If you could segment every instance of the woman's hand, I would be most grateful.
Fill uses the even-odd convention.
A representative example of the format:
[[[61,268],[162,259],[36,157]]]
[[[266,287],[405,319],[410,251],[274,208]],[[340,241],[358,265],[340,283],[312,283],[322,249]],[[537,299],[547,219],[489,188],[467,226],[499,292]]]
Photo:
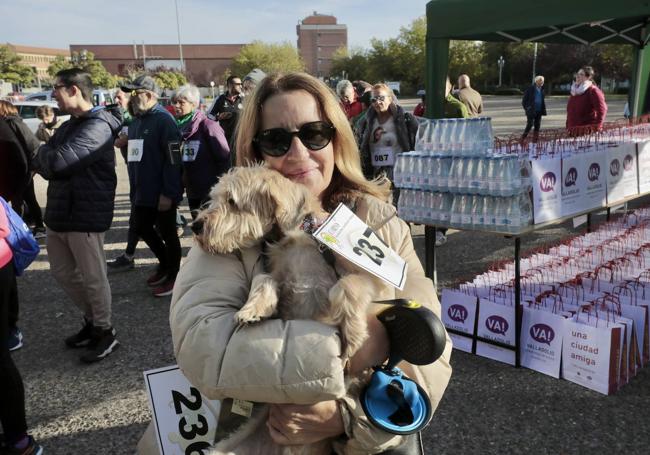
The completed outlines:
[[[267,426],[274,442],[281,445],[295,445],[310,444],[321,440],[338,436],[344,433],[343,422],[338,404],[335,400],[321,402],[311,405],[278,404],[270,406],[270,411]]]
[[[364,370],[373,366],[384,364],[390,353],[390,345],[387,333],[385,327],[377,318],[375,314],[369,314],[367,317],[367,327],[369,336],[359,350],[350,358],[349,373],[354,376],[360,374]]]

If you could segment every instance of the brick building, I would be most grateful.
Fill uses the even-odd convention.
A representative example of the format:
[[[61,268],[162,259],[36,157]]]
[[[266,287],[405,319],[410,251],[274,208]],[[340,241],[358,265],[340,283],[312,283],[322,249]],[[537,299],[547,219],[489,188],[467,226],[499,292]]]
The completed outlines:
[[[51,62],[59,55],[63,56],[67,59],[69,59],[71,54],[69,50],[28,46],[6,43],[7,47],[12,50],[15,54],[21,58],[21,63],[25,65],[33,68],[37,77],[37,82],[44,80],[49,79],[49,75],[47,74],[47,70]]]
[[[180,53],[178,44],[135,44],[129,45],[109,44],[103,45],[75,44],[70,46],[70,52],[79,52],[86,50],[94,54],[95,59],[100,60],[109,73],[120,75],[126,75],[128,69],[153,69],[160,66],[180,69]],[[244,44],[183,44],[182,49],[187,78],[193,83],[200,86],[208,86],[211,80],[217,84],[224,83],[221,79],[226,69],[230,67],[233,59],[237,55]]]
[[[347,26],[342,24],[337,24],[337,20],[335,16],[319,14],[315,11],[314,14],[304,19],[297,25],[296,29],[298,37],[297,45],[299,54],[303,59],[306,65],[307,71],[313,75],[321,77],[330,76],[331,60],[332,56],[337,49],[341,47],[347,47]]]

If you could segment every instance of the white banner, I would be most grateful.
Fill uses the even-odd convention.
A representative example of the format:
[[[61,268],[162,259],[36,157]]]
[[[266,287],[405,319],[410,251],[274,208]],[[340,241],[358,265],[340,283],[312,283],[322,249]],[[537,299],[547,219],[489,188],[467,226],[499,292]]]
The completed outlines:
[[[607,152],[607,203],[611,205],[621,200],[638,194],[638,180],[636,150],[636,144],[632,143],[625,143],[618,146],[609,148]]]
[[[638,148],[638,160],[639,182],[639,190],[641,193],[650,192],[650,141],[645,142],[640,142],[637,144]]]
[[[561,176],[562,172],[561,163],[561,158],[553,158],[541,159],[532,161],[532,178],[533,194],[534,224],[538,224],[544,222],[560,218],[562,214]]]
[[[178,455],[207,453],[207,449],[214,443],[220,409],[220,402],[216,400],[207,400],[196,388],[192,386],[177,365],[143,372],[152,415],[156,438],[161,455]]]

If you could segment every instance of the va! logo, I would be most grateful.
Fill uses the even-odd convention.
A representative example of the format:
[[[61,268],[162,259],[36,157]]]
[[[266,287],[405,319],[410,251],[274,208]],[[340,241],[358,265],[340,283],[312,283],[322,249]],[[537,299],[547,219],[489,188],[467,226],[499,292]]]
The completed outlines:
[[[504,337],[507,330],[508,330],[509,326],[508,322],[502,317],[497,315],[494,315],[487,318],[485,323],[488,330],[494,333],[504,335]]]
[[[461,305],[456,304],[451,306],[448,310],[448,314],[450,318],[454,321],[464,323],[468,315],[467,309]]]
[[[556,184],[556,177],[554,173],[552,172],[546,172],[542,177],[540,181],[540,187],[543,192],[548,192],[553,191]]]
[[[623,161],[623,167],[625,171],[629,171],[632,169],[633,163],[633,158],[630,154],[626,155]]]
[[[589,181],[593,182],[599,179],[600,173],[600,167],[598,163],[592,163],[589,168],[588,173],[588,177]]]
[[[576,183],[578,174],[576,168],[572,167],[573,168],[570,168],[566,175],[565,179],[565,183],[564,181],[566,187],[574,186]]]
[[[532,326],[529,331],[530,335],[533,339],[539,343],[546,344],[550,346],[550,342],[552,342],[555,336],[554,330],[549,326],[545,324],[540,323]]]
[[[610,164],[610,174],[613,176],[618,176],[618,175],[620,171],[620,163],[618,159],[614,159]]]

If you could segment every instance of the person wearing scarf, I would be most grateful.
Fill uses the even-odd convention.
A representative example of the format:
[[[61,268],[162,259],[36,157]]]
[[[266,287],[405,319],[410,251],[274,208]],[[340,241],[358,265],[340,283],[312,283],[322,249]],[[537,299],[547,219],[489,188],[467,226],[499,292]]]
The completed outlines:
[[[201,207],[209,198],[210,189],[218,182],[220,176],[230,168],[230,149],[223,129],[219,123],[208,118],[202,111],[198,110],[200,103],[200,94],[197,87],[188,84],[180,87],[176,92],[174,98],[174,106],[176,117],[176,121],[182,136],[182,148],[183,182],[186,189],[189,206],[193,219],[195,219]]]
[[[42,121],[38,126],[35,136],[41,141],[46,142],[53,136],[55,131],[60,127],[64,120],[58,118],[53,108],[47,105],[37,107],[36,111],[37,117]]]
[[[575,82],[571,87],[571,95],[568,101],[567,108],[567,112],[566,129],[574,129],[584,127],[590,127],[596,130],[601,129],[608,109],[605,100],[603,92],[599,89],[593,80],[594,74],[594,69],[590,66],[584,66],[577,72]]]

